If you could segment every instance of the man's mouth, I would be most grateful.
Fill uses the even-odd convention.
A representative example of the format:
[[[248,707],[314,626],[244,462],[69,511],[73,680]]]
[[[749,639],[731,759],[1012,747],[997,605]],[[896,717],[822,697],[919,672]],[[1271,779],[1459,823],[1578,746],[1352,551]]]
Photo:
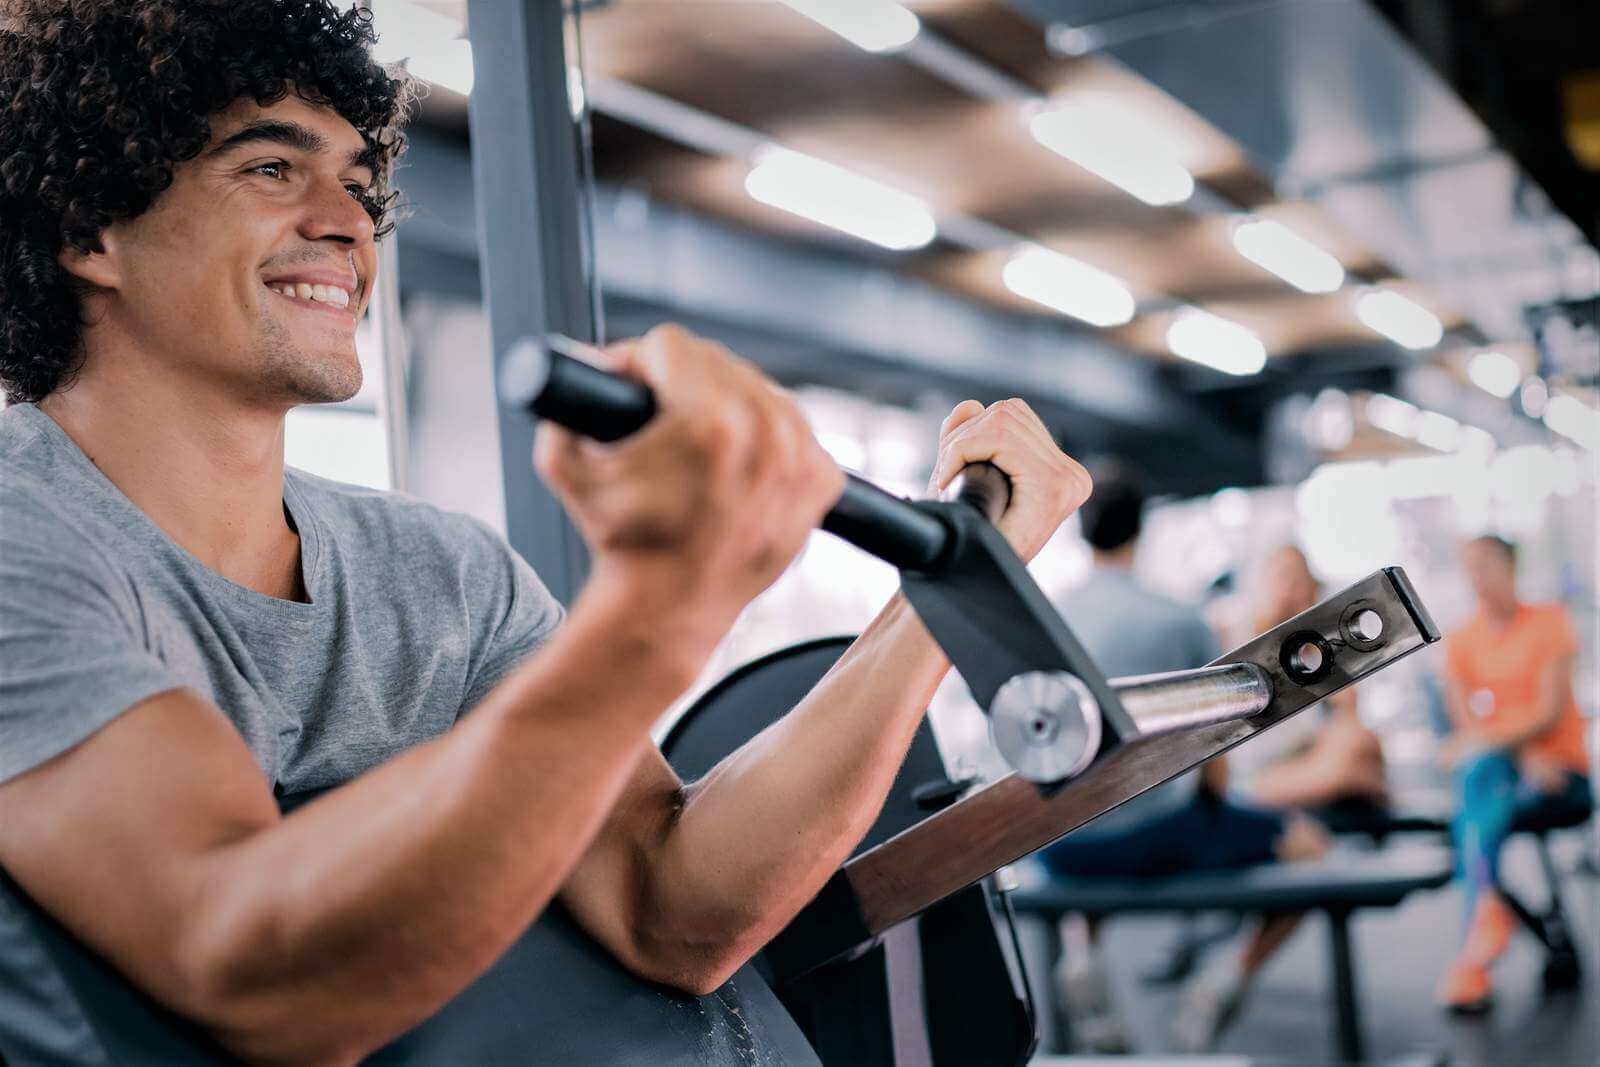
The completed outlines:
[[[266,288],[284,297],[301,302],[326,305],[332,308],[343,310],[350,306],[352,299],[351,291],[339,286],[299,282],[297,283],[269,283]]]

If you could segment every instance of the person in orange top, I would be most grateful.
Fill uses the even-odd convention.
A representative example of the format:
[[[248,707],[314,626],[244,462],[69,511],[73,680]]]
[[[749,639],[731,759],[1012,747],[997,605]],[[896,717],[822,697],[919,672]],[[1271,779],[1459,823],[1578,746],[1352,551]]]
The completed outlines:
[[[1497,889],[1499,852],[1514,822],[1526,813],[1551,808],[1591,810],[1592,801],[1582,724],[1571,681],[1577,641],[1565,609],[1559,604],[1531,605],[1516,598],[1516,547],[1498,537],[1481,537],[1466,544],[1462,563],[1478,599],[1479,613],[1447,641],[1447,704],[1453,728],[1441,751],[1441,762],[1453,769],[1461,806],[1453,825],[1469,915],[1466,945],[1444,976],[1439,993],[1442,1003],[1456,1011],[1485,1011],[1491,1002],[1490,965],[1503,952],[1518,921]]]

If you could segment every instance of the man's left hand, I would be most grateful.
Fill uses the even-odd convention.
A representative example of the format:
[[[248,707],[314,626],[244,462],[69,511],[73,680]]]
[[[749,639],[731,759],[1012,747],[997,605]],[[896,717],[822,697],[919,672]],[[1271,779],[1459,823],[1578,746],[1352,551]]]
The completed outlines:
[[[1058,447],[1051,433],[1024,400],[1012,398],[985,407],[976,400],[966,400],[954,408],[941,427],[939,450],[930,484],[931,492],[942,492],[967,465],[987,460],[1005,472],[1011,480],[1011,501],[996,526],[1024,562],[1031,560],[1059,527],[1090,495],[1093,483],[1085,468]]]

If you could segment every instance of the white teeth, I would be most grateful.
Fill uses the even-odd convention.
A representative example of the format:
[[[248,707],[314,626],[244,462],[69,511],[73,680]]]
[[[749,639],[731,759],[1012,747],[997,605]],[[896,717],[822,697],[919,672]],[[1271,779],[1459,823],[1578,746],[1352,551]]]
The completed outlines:
[[[284,283],[279,285],[268,285],[273,291],[289,298],[319,302],[342,308],[348,307],[351,301],[351,293],[338,286],[302,283]]]

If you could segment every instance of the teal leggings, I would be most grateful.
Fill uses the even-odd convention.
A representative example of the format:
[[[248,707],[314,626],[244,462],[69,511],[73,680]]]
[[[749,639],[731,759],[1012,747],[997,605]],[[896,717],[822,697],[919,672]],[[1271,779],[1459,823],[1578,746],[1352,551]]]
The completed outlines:
[[[1558,793],[1541,793],[1522,780],[1512,759],[1505,753],[1483,753],[1459,766],[1455,778],[1460,800],[1459,812],[1452,825],[1458,860],[1458,873],[1466,889],[1468,915],[1482,889],[1498,886],[1500,849],[1519,821],[1540,815],[1592,810],[1593,798],[1587,776],[1569,774],[1564,788]]]

